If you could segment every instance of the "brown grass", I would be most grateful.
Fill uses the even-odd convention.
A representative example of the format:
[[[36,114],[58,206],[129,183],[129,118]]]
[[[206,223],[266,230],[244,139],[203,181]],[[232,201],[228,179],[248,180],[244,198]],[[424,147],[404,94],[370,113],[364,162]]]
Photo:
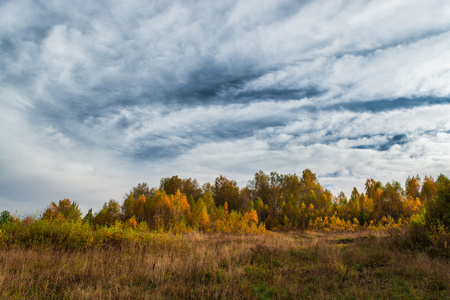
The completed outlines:
[[[271,233],[255,235],[209,234],[193,232],[177,239],[166,238],[162,243],[145,245],[137,243],[130,243],[108,248],[93,248],[80,252],[46,249],[26,249],[22,247],[13,247],[7,250],[0,250],[0,298],[11,299],[62,299],[188,299],[310,299],[348,298],[361,299],[389,298],[420,299],[449,299],[450,269],[448,260],[433,259],[421,252],[410,252],[396,248],[392,238],[385,232],[375,233],[362,232],[340,233],[306,232]]]

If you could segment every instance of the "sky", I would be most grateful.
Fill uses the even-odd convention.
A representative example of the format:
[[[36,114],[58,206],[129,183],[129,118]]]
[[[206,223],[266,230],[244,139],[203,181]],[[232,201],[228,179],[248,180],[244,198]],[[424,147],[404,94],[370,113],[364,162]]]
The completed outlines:
[[[95,212],[110,198],[122,202],[124,195],[140,182],[147,182],[150,187],[159,187],[161,177],[196,178],[200,184],[213,182],[220,174],[236,181],[243,188],[257,171],[301,174],[306,167],[314,171],[322,185],[336,195],[341,191],[349,194],[354,186],[362,193],[366,179],[373,178],[384,183],[397,179],[403,186],[407,175],[450,176],[450,4],[443,0],[317,1],[264,0],[252,1],[49,1],[12,0],[0,2],[0,209],[24,215],[44,210],[51,202],[67,198],[78,203],[84,214],[91,206]]]

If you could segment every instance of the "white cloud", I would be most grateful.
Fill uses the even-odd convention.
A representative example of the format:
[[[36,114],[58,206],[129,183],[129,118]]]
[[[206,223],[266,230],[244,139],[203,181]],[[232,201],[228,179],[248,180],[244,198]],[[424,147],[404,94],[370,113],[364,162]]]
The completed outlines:
[[[0,96],[1,132],[0,161],[2,166],[0,203],[8,207],[16,201],[18,209],[25,202],[29,213],[43,208],[50,202],[66,196],[79,201],[84,210],[91,206],[97,209],[110,198],[120,199],[132,186],[144,181],[156,186],[162,176],[180,175],[210,182],[219,174],[234,178],[243,186],[257,170],[294,173],[310,167],[334,193],[359,185],[361,191],[366,177],[372,177],[384,181],[406,178],[409,174],[450,172],[449,143],[450,52],[448,47],[450,24],[450,7],[439,1],[244,1],[197,2],[173,1],[165,2],[129,1],[121,3],[90,1],[84,3],[61,1],[39,3],[31,1],[7,1],[0,4]],[[367,103],[386,105],[383,109],[353,109],[352,105]],[[439,97],[446,99],[441,105],[428,106],[416,102]],[[402,108],[400,97],[416,98],[408,108]]]

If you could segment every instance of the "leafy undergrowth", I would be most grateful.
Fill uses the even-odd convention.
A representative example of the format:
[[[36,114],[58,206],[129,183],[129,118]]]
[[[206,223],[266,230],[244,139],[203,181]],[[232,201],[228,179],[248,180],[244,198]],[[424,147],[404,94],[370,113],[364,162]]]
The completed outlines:
[[[433,257],[419,249],[404,248],[398,241],[399,237],[385,232],[353,232],[330,233],[309,231],[305,232],[269,233],[253,235],[207,234],[196,232],[178,236],[165,233],[153,233],[153,240],[144,243],[131,239],[117,244],[111,243],[101,247],[90,247],[77,251],[62,248],[15,245],[0,250],[0,298],[13,299],[53,298],[82,299],[121,299],[125,298],[148,299],[185,298],[203,299],[327,299],[332,298],[351,299],[448,299],[450,295],[450,267],[448,259]]]

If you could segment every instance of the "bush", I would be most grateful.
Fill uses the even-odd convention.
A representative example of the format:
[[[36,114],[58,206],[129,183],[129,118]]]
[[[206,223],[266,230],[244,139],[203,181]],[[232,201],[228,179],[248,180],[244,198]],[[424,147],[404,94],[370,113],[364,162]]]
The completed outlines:
[[[56,222],[44,219],[28,223],[11,222],[1,227],[2,233],[0,237],[2,239],[2,243],[6,246],[14,244],[21,244],[27,247],[36,247],[49,246],[61,249],[73,250],[78,249],[85,249],[93,244],[93,233],[90,227],[80,222]]]

